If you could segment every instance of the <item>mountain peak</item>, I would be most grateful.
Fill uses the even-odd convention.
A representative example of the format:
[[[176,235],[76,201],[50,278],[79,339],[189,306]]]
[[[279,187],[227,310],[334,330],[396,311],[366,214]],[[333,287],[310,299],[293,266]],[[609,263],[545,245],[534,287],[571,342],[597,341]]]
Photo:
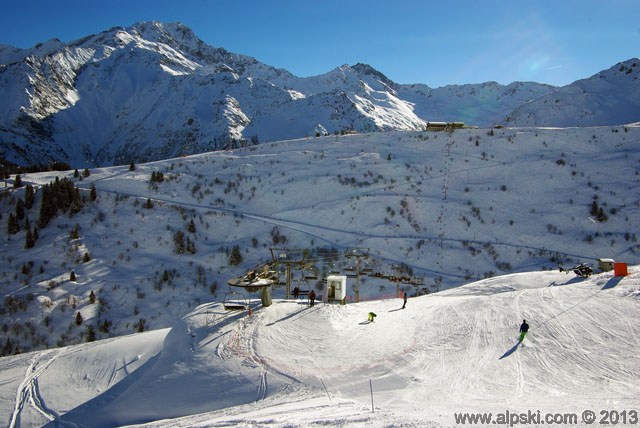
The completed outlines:
[[[396,84],[385,75],[370,65],[361,63],[358,63],[350,67],[359,74],[373,76],[389,86],[393,87]]]
[[[188,48],[192,48],[203,43],[193,32],[190,28],[179,22],[164,23],[157,21],[144,21],[135,24],[130,27],[128,31],[136,33],[141,37],[149,41],[163,43]]]
[[[619,64],[583,89],[577,82],[567,96],[544,99],[544,105],[530,103],[555,91],[552,87],[536,84],[516,84],[506,87],[494,82],[465,85],[453,85],[433,90],[424,85],[399,85],[369,64],[343,65],[322,75],[301,78],[259,62],[255,58],[211,46],[198,38],[190,28],[179,22],[145,21],[126,27],[116,27],[66,44],[54,39],[25,50],[0,45],[0,62],[7,84],[0,87],[0,98],[7,101],[0,116],[0,139],[6,142],[0,155],[25,166],[30,162],[46,163],[52,159],[86,165],[155,160],[176,154],[179,147],[189,144],[196,151],[207,151],[225,147],[230,139],[240,140],[258,136],[262,142],[303,137],[320,124],[327,132],[387,130],[420,130],[427,120],[461,121],[468,124],[484,126],[502,122],[509,114],[513,123],[543,118],[535,123],[549,125],[558,115],[555,110],[567,104],[565,125],[614,124],[637,122],[637,79],[640,60],[632,59]],[[537,110],[523,116],[514,111],[525,104]],[[586,94],[599,93],[599,99],[575,96],[576,87]],[[226,99],[234,99],[233,115],[228,115]],[[78,151],[80,145],[90,140],[95,143]],[[156,141],[157,147],[150,149],[149,140]],[[542,115],[542,108],[555,109]],[[585,114],[581,105],[589,107]]]

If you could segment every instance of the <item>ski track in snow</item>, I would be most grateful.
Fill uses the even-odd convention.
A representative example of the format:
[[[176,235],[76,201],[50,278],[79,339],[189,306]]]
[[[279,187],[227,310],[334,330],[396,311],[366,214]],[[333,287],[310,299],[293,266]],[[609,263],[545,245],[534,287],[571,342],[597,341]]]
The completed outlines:
[[[51,421],[55,420],[59,417],[55,411],[47,407],[40,393],[38,379],[47,368],[58,356],[61,351],[53,350],[36,354],[26,370],[25,377],[19,386],[16,395],[14,409],[10,417],[8,428],[16,428],[20,426],[20,416],[27,402],[38,412]]]
[[[637,298],[629,296],[629,289],[606,289],[606,281],[595,278],[582,281],[565,280],[557,271],[500,277],[409,300],[405,310],[400,309],[402,299],[389,299],[344,306],[319,304],[312,308],[298,301],[276,301],[270,308],[255,308],[253,315],[224,312],[211,323],[210,304],[183,318],[165,355],[167,367],[176,367],[171,357],[178,361],[178,372],[145,379],[133,389],[148,393],[144,400],[154,402],[156,386],[164,377],[182,373],[184,358],[193,359],[192,379],[218,374],[219,388],[230,393],[230,406],[210,411],[199,410],[147,422],[144,427],[246,426],[295,427],[324,425],[358,427],[406,426],[451,426],[453,411],[490,411],[534,409],[575,412],[599,403],[633,409],[640,391],[635,354]],[[67,366],[52,363],[90,345],[59,351],[44,351],[34,356],[19,386],[10,427],[19,428],[21,410],[29,404],[54,424],[88,424],[95,414],[89,411],[85,419],[66,419],[47,406],[39,391],[41,376],[48,368],[45,380],[54,384],[65,375],[49,373]],[[117,399],[114,410],[124,423],[136,423],[137,403]],[[516,346],[518,326],[524,318],[532,326],[523,344]],[[113,359],[104,360],[103,378],[113,387]],[[379,313],[375,323],[362,322],[369,309]],[[119,358],[126,378],[128,359]],[[187,382],[176,390],[191,391],[192,385]],[[194,395],[196,403],[204,404],[208,398]],[[370,382],[375,396],[374,414],[371,401]],[[242,392],[233,399],[234,389],[242,385]],[[49,395],[56,386],[46,383]],[[99,426],[112,426],[103,420]],[[537,285],[548,280],[549,285]]]
[[[524,378],[522,368],[522,362],[520,354],[517,351],[522,344],[515,343],[515,351],[516,379],[517,381],[516,386],[516,390],[514,396],[508,401],[513,402],[517,402],[524,394]],[[521,293],[517,293],[514,299],[514,312],[516,315],[516,319],[524,319],[520,306],[519,302],[521,297]]]

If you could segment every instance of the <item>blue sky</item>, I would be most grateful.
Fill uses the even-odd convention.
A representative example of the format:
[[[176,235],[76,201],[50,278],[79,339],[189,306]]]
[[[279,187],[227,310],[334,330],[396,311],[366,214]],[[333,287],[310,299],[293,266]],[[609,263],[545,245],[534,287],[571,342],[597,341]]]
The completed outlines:
[[[89,0],[28,0],[18,1],[2,0],[0,19],[0,43],[25,48],[55,37],[67,42],[117,26],[128,26],[140,21],[182,22],[209,45],[252,56],[262,62],[303,77],[325,73],[343,64],[367,63],[399,83],[424,83],[434,88],[445,85],[495,81],[506,84],[516,81],[534,81],[556,85],[563,85],[588,77],[621,61],[640,56],[640,0],[460,0],[454,1],[380,0],[111,0],[104,2]]]

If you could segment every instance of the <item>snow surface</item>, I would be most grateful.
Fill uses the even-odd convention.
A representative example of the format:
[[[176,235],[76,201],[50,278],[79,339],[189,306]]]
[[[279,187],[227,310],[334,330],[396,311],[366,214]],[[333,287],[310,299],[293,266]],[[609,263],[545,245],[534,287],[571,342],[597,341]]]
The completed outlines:
[[[252,301],[252,311],[225,311],[219,303],[205,303],[183,317],[171,329],[0,359],[0,412],[8,427],[63,426],[107,427],[140,424],[146,427],[203,427],[207,426],[284,427],[322,426],[389,427],[455,426],[454,412],[523,412],[576,413],[579,419],[583,410],[638,410],[640,403],[640,361],[637,357],[640,301],[640,269],[631,266],[628,277],[614,277],[610,271],[584,279],[560,272],[531,272],[501,276],[430,295],[410,298],[404,311],[399,298],[344,305],[308,305],[302,300],[277,300],[267,309]],[[516,344],[518,326],[524,317],[532,327],[523,345]],[[369,310],[378,314],[373,324],[366,321]]]
[[[330,271],[353,272],[354,260],[343,256],[350,247],[369,248],[369,257],[361,266],[387,276],[407,272],[416,284],[399,283],[371,275],[361,277],[360,301],[396,296],[399,290],[409,290],[411,295],[433,292],[494,276],[534,270],[552,270],[605,257],[635,265],[639,263],[637,233],[640,226],[638,127],[603,127],[574,129],[466,129],[448,133],[426,132],[391,132],[302,139],[197,155],[129,167],[92,168],[89,178],[73,178],[73,171],[26,174],[21,179],[38,189],[58,177],[69,177],[87,198],[92,185],[97,189],[97,199],[72,216],[63,213],[41,230],[35,248],[25,249],[25,229],[12,236],[0,227],[0,290],[3,300],[13,296],[26,302],[23,310],[4,309],[0,347],[9,339],[22,352],[82,343],[88,328],[93,327],[98,339],[130,334],[143,322],[144,331],[167,328],[205,301],[223,301],[228,281],[271,259],[270,247],[309,248],[313,258],[308,260],[323,278]],[[25,189],[3,188],[0,211],[5,222],[16,209],[16,198],[24,198]],[[179,230],[195,243],[195,253],[176,254],[174,239]],[[305,278],[305,269],[293,269],[292,283],[306,289],[323,286],[322,282]],[[597,222],[589,214],[595,197],[610,215],[607,222]],[[242,249],[243,264],[229,266],[229,252],[235,244]],[[38,222],[39,202],[25,212],[32,226]],[[163,172],[163,183],[149,183],[153,172]],[[354,301],[354,279],[348,278],[348,300]],[[341,256],[327,260],[320,251],[337,251]],[[284,286],[273,290],[275,299],[285,297]],[[91,261],[83,262],[84,253],[91,254]],[[79,312],[84,324],[74,323]],[[193,219],[196,232],[187,230]],[[108,331],[101,327],[111,321]]]
[[[309,138],[204,154],[129,167],[98,168],[81,181],[68,172],[25,174],[22,181],[39,186],[66,175],[86,192],[95,184],[99,199],[72,217],[63,214],[41,231],[35,248],[24,250],[24,230],[11,236],[1,227],[3,251],[0,274],[3,296],[34,296],[26,311],[3,315],[11,340],[52,349],[0,359],[0,417],[7,426],[119,426],[141,424],[152,426],[454,426],[454,412],[539,410],[553,412],[638,408],[637,314],[640,291],[638,267],[623,279],[604,272],[585,281],[557,271],[557,262],[590,261],[603,256],[637,265],[638,175],[637,126],[563,129],[519,128],[458,130],[452,133],[396,132]],[[265,260],[276,227],[292,248],[370,248],[374,268],[382,270],[404,262],[435,292],[438,276],[446,288],[474,281],[489,272],[494,278],[412,299],[402,311],[397,285],[367,277],[360,288],[364,303],[307,308],[303,302],[283,301],[282,288],[274,290],[274,305],[261,309],[253,297],[253,313],[223,311],[222,296],[210,293],[210,281],[222,283]],[[110,335],[131,333],[141,317],[148,332],[69,347],[51,348],[81,341],[87,326],[113,319]],[[197,223],[196,254],[175,255],[171,239],[176,230],[184,230],[191,217]],[[0,201],[5,219],[25,190],[6,188]],[[613,213],[603,224],[587,217],[594,196]],[[225,248],[238,244],[243,250],[244,264],[230,268]],[[514,347],[519,323],[525,316],[533,328],[522,347]],[[158,283],[164,269],[177,272],[173,283]],[[150,174],[161,170],[166,177],[164,183],[150,184]],[[90,290],[107,303],[88,303]],[[370,310],[378,314],[374,324],[364,324]],[[70,230],[78,224],[81,237],[70,240]],[[72,322],[77,311],[85,321],[81,327]],[[32,261],[35,269],[28,275],[20,271]],[[36,224],[36,206],[26,213]],[[91,252],[92,261],[81,263],[83,253]],[[36,336],[24,338],[31,323]],[[78,275],[76,281],[69,281],[70,269]],[[419,287],[401,285],[413,294]],[[353,300],[352,280],[347,295]],[[149,198],[153,209],[142,207]],[[207,280],[199,280],[200,267]],[[16,337],[14,325],[23,327]]]

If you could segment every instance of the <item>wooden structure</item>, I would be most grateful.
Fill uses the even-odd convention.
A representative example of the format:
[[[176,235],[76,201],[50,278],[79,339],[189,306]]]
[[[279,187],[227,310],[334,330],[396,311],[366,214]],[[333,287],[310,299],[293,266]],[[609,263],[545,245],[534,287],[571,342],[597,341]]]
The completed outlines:
[[[614,266],[615,262],[614,259],[608,258],[601,258],[597,259],[599,271],[606,272],[614,270]]]
[[[455,129],[461,129],[465,127],[464,122],[439,122],[431,121],[426,124],[426,130],[431,131],[452,131]]]

